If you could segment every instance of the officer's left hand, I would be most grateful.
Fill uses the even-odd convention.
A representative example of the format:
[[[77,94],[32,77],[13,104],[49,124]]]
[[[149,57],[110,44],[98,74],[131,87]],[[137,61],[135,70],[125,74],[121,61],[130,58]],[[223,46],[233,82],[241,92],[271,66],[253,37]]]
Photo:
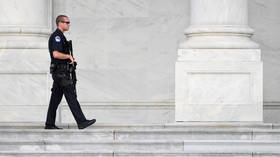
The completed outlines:
[[[69,59],[72,61],[68,64],[72,64],[74,67],[74,58],[70,55],[69,54]]]

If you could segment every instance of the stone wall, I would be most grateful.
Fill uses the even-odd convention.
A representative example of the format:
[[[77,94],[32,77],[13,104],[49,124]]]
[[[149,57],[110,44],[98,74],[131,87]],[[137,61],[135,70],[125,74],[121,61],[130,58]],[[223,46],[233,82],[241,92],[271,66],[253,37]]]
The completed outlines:
[[[184,30],[189,25],[189,0],[84,0],[80,1],[74,0],[52,0],[53,31],[55,27],[54,19],[59,14],[65,14],[69,16],[71,21],[70,31],[65,33],[68,38],[73,40],[75,58],[78,62],[78,97],[87,117],[96,117],[100,122],[125,123],[143,123],[170,122],[174,121],[174,115],[175,65],[179,43],[185,39]],[[256,31],[252,39],[261,44],[262,58],[264,65],[264,121],[269,122],[280,122],[280,75],[278,59],[280,59],[279,39],[280,33],[279,0],[249,0],[249,25]],[[32,69],[26,74],[23,69],[19,74],[14,75],[15,68],[11,68],[11,71],[3,71],[0,84],[2,88],[1,92],[2,98],[0,106],[0,121],[44,121],[46,116],[51,80],[47,74],[48,50],[40,48],[38,57],[42,64],[39,69],[47,69],[34,73]],[[16,56],[22,56],[27,60],[35,60],[33,54],[37,50],[21,50],[22,54],[12,53],[12,49],[1,49],[1,61],[8,63]],[[58,111],[58,120],[62,122],[74,122],[74,121],[67,105],[64,100]],[[32,84],[22,88],[15,87],[24,84],[30,80]],[[10,83],[13,80],[18,80],[17,84]],[[16,103],[20,100],[20,107]]]
[[[65,34],[73,40],[75,55],[78,62],[78,96],[80,101],[88,115],[102,115],[107,114],[118,118],[113,118],[108,121],[114,121],[119,119],[123,122],[139,121],[143,122],[174,121],[174,103],[175,63],[177,55],[177,48],[180,41],[184,39],[184,29],[188,26],[189,15],[188,11],[189,6],[187,0],[177,0],[173,1],[167,0],[93,0],[87,1],[65,0],[58,0],[53,3],[54,9],[53,19],[59,14],[68,14],[71,20],[71,32]],[[62,109],[67,110],[62,119],[73,119],[69,111],[68,106]],[[105,117],[100,120],[107,121]]]
[[[279,72],[280,65],[278,60],[280,59],[280,42],[279,38],[280,34],[280,18],[279,16],[280,12],[279,8],[280,4],[280,1],[274,0],[263,1],[261,0],[249,0],[249,24],[255,31],[255,35],[253,36],[253,40],[259,43],[261,47],[262,53],[262,58],[264,66],[264,71],[263,69],[264,77],[263,83],[264,91],[264,120],[268,122],[280,122],[280,94],[279,96],[280,90],[280,70]]]

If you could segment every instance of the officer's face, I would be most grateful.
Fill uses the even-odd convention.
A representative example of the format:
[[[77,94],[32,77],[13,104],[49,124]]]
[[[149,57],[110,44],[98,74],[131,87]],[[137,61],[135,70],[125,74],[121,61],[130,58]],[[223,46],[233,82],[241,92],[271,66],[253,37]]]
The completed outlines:
[[[64,18],[62,22],[61,20],[61,26],[64,31],[68,31],[70,26],[70,22],[69,18],[65,17]]]

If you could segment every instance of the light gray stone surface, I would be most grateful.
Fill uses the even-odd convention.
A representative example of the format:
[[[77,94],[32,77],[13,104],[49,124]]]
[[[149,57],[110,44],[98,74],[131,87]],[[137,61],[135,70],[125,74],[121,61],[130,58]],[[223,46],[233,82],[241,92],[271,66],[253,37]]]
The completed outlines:
[[[119,113],[116,109],[112,120],[108,115],[102,118],[102,114],[108,111],[107,106],[95,113],[96,106],[100,101],[110,106],[111,102],[125,102],[119,104],[120,106],[140,101],[147,105],[159,102],[168,102],[170,110],[166,112],[165,107],[155,114],[151,111],[149,114],[135,115],[130,122],[139,122],[143,117],[143,122],[149,122],[145,117],[154,118],[158,122],[166,121],[166,119],[174,121],[175,64],[179,42],[185,40],[184,30],[189,24],[189,0],[85,0],[81,1],[71,0],[52,0],[53,30],[55,25],[54,18],[59,14],[68,14],[71,21],[71,31],[66,33],[67,38],[73,40],[75,57],[78,62],[78,96],[83,109],[83,104],[88,104],[94,106],[88,113],[88,117],[98,116],[102,121],[111,122],[120,122],[125,119],[127,123],[132,116]],[[43,82],[42,88],[46,87],[42,73],[48,73],[49,54],[47,49],[28,49],[24,50],[14,49],[1,49],[0,54],[1,75],[9,75],[12,81],[22,72],[24,76],[34,73],[39,79],[29,85],[25,84],[26,80],[16,82],[16,85],[23,84],[22,88],[8,87],[9,81],[0,82],[1,88],[1,101],[5,103],[8,99],[9,104],[0,104],[1,110],[0,121],[11,121],[24,122],[37,121],[44,122],[50,91],[50,83],[46,89],[38,89],[37,83]],[[280,122],[280,99],[279,95],[280,85],[280,75],[278,59],[280,59],[279,37],[280,33],[279,29],[280,25],[279,11],[280,1],[276,0],[249,0],[249,26],[255,30],[254,40],[261,45],[262,59],[264,63],[264,121],[269,122]],[[48,11],[46,7],[44,11],[39,11],[38,16],[42,16],[36,24],[48,27],[48,21],[43,21],[44,16],[48,16]],[[68,121],[73,116],[68,113],[62,113]],[[18,93],[27,87],[31,87],[20,95],[17,100]],[[11,0],[7,3],[2,1],[6,4],[11,4],[12,10],[16,8]],[[26,107],[17,105],[20,99]],[[37,46],[31,40],[29,47]],[[30,96],[31,91],[36,91],[35,96]],[[32,105],[26,106],[29,99]],[[18,24],[11,20],[10,24]],[[132,107],[128,112],[136,110]],[[1,18],[3,23],[7,18]],[[47,30],[41,33],[45,34],[49,32]],[[37,47],[47,47],[46,44]],[[22,113],[23,109],[28,113]]]
[[[140,1],[82,1],[84,2],[72,1],[58,0],[54,2],[54,15],[61,13],[68,14],[72,22],[72,30],[69,34],[74,41],[76,53],[76,57],[80,62],[79,66],[80,70],[79,94],[81,101],[85,101],[96,102],[96,99],[117,99],[142,100],[146,101],[153,100],[174,100],[174,63],[176,59],[176,51],[178,47],[178,43],[184,39],[183,32],[189,23],[189,0],[184,0],[168,1],[170,0],[159,1],[155,0],[151,1],[144,0]],[[256,30],[252,39],[260,43],[262,51],[262,58],[264,62],[264,97],[265,105],[272,101],[277,103],[276,107],[277,111],[264,108],[264,120],[269,121],[278,122],[278,103],[280,99],[277,94],[278,88],[277,70],[278,65],[276,61],[279,51],[277,41],[280,31],[276,29],[279,28],[278,7],[279,2],[276,0],[271,0],[264,2],[260,0],[249,0],[249,13],[248,17],[249,21],[249,26]],[[88,18],[93,22],[88,22]],[[84,74],[87,72],[91,74]]]
[[[245,141],[247,140],[239,141],[216,141],[210,140],[212,141],[184,141],[184,151],[189,152],[198,152],[196,151],[205,152],[209,152],[216,153],[220,152],[227,153],[233,152],[240,153],[253,152],[268,153],[275,152],[279,153],[279,149],[280,145],[279,141],[271,142],[273,141]]]
[[[184,129],[175,127],[183,127],[183,124],[173,124],[149,125],[141,124],[128,125],[104,124],[94,125],[90,128],[85,130],[70,129],[56,130],[46,130],[38,129],[39,123],[20,124],[22,125],[0,123],[0,156],[66,156],[70,154],[73,156],[110,156],[114,157],[127,156],[154,156],[158,157],[162,156],[175,157],[189,156],[194,157],[212,157],[216,156],[227,157],[250,157],[261,156],[265,157],[279,156],[279,129],[273,129],[274,124],[260,124],[230,123],[191,123]],[[259,132],[265,138],[254,138]],[[26,129],[17,128],[11,129],[13,126],[22,127]],[[3,126],[11,126],[11,128],[6,128]]]
[[[262,51],[262,58],[264,65],[264,102],[277,102],[279,105],[279,100],[280,98],[278,93],[280,89],[279,78],[280,74],[279,70],[280,48],[279,44],[280,40],[279,41],[280,31],[279,29],[280,25],[280,16],[279,18],[280,11],[278,7],[280,6],[280,1],[276,0],[270,0],[266,1],[258,0],[249,0],[249,24],[255,31],[253,38],[255,41],[259,43]]]
[[[188,22],[188,2],[184,0],[169,1],[169,0],[160,1],[156,0],[108,1],[101,0],[89,1],[71,1],[58,0],[54,2],[54,15],[63,14],[69,15],[72,23],[71,28],[71,32],[67,33],[69,39],[73,39],[74,49],[79,68],[78,72],[79,80],[78,91],[80,100],[94,102],[97,100],[129,100],[133,101],[138,100],[148,101],[155,100],[170,100],[174,99],[174,65],[176,58],[176,50],[179,40],[184,38],[183,32]]]
[[[59,151],[45,152],[43,151],[39,152],[24,152],[20,153],[15,151],[2,151],[1,153],[0,151],[0,156],[6,156],[4,157],[11,156],[19,155],[22,157],[38,156],[42,157],[49,156],[57,156],[59,157],[64,156],[62,157],[67,156],[67,157],[71,155],[74,156],[79,156],[100,157],[140,157],[138,156],[147,157],[187,157],[185,156],[192,157],[254,157],[252,153],[189,153],[185,152],[167,151],[151,151],[147,152],[135,151],[127,151],[107,152],[103,152],[85,151],[87,152],[81,151],[63,151],[57,152]],[[266,153],[259,153],[256,155],[260,155],[257,157],[272,157],[273,154],[275,156],[280,154]]]

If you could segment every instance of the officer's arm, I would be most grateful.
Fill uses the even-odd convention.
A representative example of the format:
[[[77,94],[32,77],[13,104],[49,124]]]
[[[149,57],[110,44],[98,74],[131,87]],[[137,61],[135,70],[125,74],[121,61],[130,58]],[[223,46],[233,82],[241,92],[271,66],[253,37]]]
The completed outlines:
[[[71,61],[70,65],[71,64],[75,63],[74,62],[74,60],[72,56],[68,54],[65,54],[55,50],[54,52],[53,50],[53,57],[57,59],[70,59]]]

